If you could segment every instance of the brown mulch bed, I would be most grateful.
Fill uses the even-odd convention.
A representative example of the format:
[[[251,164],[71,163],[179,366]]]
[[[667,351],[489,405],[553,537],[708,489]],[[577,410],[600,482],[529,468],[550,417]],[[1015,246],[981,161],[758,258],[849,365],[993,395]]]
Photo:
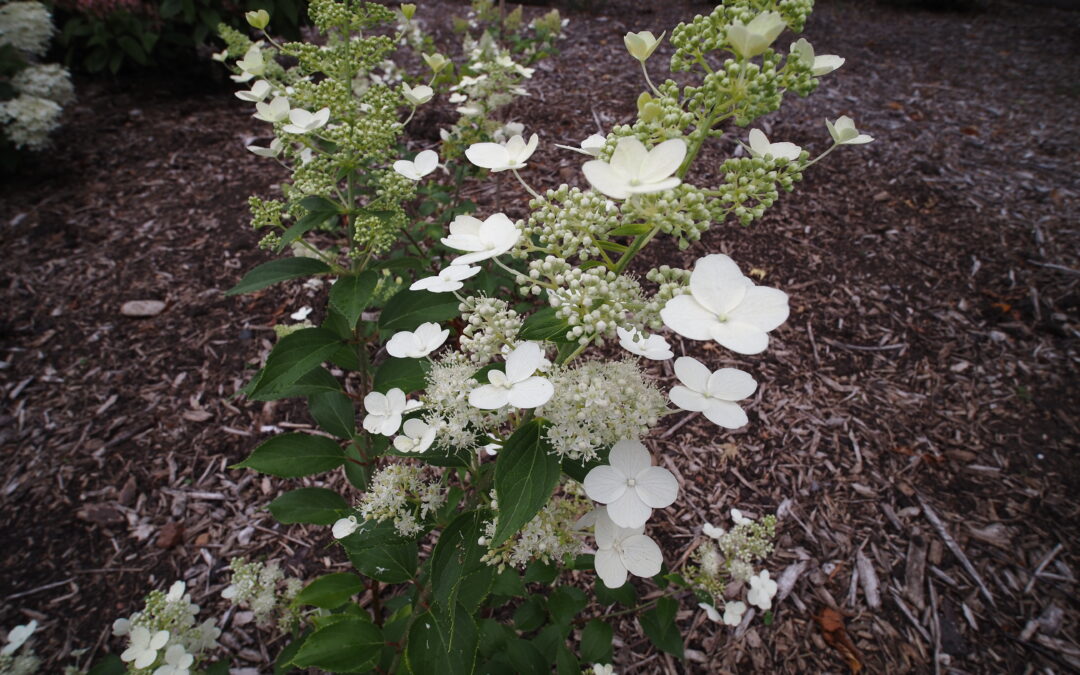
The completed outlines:
[[[1064,672],[1080,669],[1076,600],[1080,298],[1076,108],[1080,100],[1080,33],[1075,12],[999,1],[975,13],[938,13],[840,0],[820,3],[805,33],[819,50],[849,59],[807,100],[794,99],[761,123],[773,140],[790,140],[816,151],[827,146],[823,118],[849,113],[877,142],[834,152],[762,220],[748,228],[725,222],[685,253],[660,243],[641,261],[691,261],[706,252],[725,252],[792,296],[792,315],[763,356],[744,360],[697,343],[686,347],[712,365],[741,365],[762,382],[745,429],[723,434],[704,420],[676,417],[650,441],[661,460],[682,479],[684,493],[651,530],[665,543],[670,565],[733,505],[757,515],[783,510],[780,545],[769,568],[796,580],[769,627],[758,620],[736,631],[708,623],[689,602],[680,618],[689,651],[684,664],[653,652],[632,619],[619,624],[618,672],[842,672],[847,654],[871,672]],[[229,557],[267,555],[310,577],[342,564],[325,530],[279,527],[263,507],[288,484],[225,468],[275,431],[308,422],[299,406],[253,404],[232,397],[272,342],[271,325],[320,296],[298,285],[252,296],[225,299],[222,292],[265,256],[247,225],[246,196],[272,194],[283,174],[241,147],[263,129],[228,91],[180,90],[163,79],[83,83],[55,147],[4,187],[0,238],[8,256],[0,285],[7,310],[0,322],[0,433],[5,461],[0,474],[0,628],[38,619],[38,650],[57,671],[73,648],[115,649],[107,634],[113,617],[130,614],[147,591],[186,578],[197,602],[224,615],[219,595]],[[626,0],[591,14],[573,14],[561,55],[532,81],[533,98],[513,115],[545,137],[527,176],[538,186],[581,181],[577,158],[552,148],[630,119],[640,83],[620,44],[626,30],[666,30],[707,6],[677,0],[645,13]],[[245,626],[230,624],[223,640],[237,664],[263,668],[274,651]],[[165,301],[166,311],[147,320],[123,317],[120,304],[141,299]],[[732,151],[743,130],[725,138],[700,163],[704,175]],[[491,190],[478,185],[474,199],[491,211]],[[512,191],[502,205],[512,213],[522,204]]]

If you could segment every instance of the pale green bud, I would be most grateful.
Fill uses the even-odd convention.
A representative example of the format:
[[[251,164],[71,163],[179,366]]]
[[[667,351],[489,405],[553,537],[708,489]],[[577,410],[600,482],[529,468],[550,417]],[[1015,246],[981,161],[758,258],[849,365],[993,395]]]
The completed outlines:
[[[261,30],[265,29],[269,22],[270,16],[266,10],[261,9],[256,11],[250,11],[245,14],[245,18],[250,25],[255,28]]]
[[[624,43],[629,53],[636,59],[643,63],[650,57],[664,37],[666,33],[662,33],[659,38],[654,37],[650,31],[644,31],[637,33],[627,33],[624,37]]]
[[[424,53],[423,58],[427,64],[432,70],[433,72],[437,73],[445,67],[450,62],[440,53],[436,53],[429,55]]]
[[[416,10],[416,5],[412,3],[404,3],[400,5],[400,9],[402,13],[406,20],[410,20],[414,17]]]

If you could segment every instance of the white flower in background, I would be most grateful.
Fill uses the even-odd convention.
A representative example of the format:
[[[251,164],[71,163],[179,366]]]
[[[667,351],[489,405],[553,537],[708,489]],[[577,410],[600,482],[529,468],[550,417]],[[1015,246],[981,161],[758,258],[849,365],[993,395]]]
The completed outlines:
[[[732,508],[730,513],[732,520],[736,526],[750,524],[754,522],[752,519],[747,517],[742,514],[741,510]]]
[[[450,61],[440,53],[434,53],[430,55],[424,53],[422,56],[426,64],[431,68],[433,72],[437,73],[445,67]]]
[[[489,456],[495,456],[499,453],[497,452],[502,449],[502,445],[498,443],[490,443],[479,448]]]
[[[483,109],[477,105],[471,105],[469,106],[462,106],[455,109],[459,114],[468,117],[475,117],[483,114]]]
[[[401,426],[403,414],[421,407],[420,402],[406,399],[404,392],[399,388],[392,388],[385,394],[378,392],[369,392],[364,399],[364,407],[368,414],[363,421],[363,427],[370,433],[376,433],[387,436],[393,436]]]
[[[235,96],[241,100],[249,102],[259,102],[264,101],[267,96],[271,93],[272,88],[269,82],[265,80],[257,80],[252,87],[250,91],[241,91],[235,92]]]
[[[141,625],[132,628],[129,635],[130,645],[121,655],[121,660],[125,662],[133,662],[135,669],[147,668],[157,660],[157,652],[168,642],[170,632],[163,630],[151,634],[149,630]]]
[[[253,145],[246,146],[246,149],[258,156],[272,158],[278,156],[281,152],[284,146],[282,140],[279,138],[274,138],[268,147],[264,147]]]
[[[430,86],[421,84],[411,88],[407,83],[402,83],[403,96],[411,105],[418,106],[424,104],[432,99],[434,92]]]
[[[48,50],[51,39],[55,31],[50,11],[44,4],[37,2],[10,2],[0,7],[0,25],[3,29],[0,33],[0,45],[10,44],[15,48],[42,58]]]
[[[172,644],[166,651],[164,657],[164,664],[153,671],[153,675],[190,675],[190,669],[194,662],[194,656],[186,651],[183,645],[179,644]]]
[[[749,582],[750,588],[747,594],[747,599],[749,603],[758,607],[763,610],[767,610],[771,609],[772,603],[772,598],[776,595],[778,587],[777,582],[770,579],[769,570],[763,570],[758,574],[750,577]]]
[[[642,31],[637,33],[629,32],[624,36],[624,43],[629,53],[636,59],[643,63],[650,57],[666,34],[666,30],[658,39],[649,31]]]
[[[773,42],[783,30],[786,25],[781,15],[773,10],[758,14],[748,25],[736,20],[727,30],[727,39],[736,54],[748,59],[763,53]]]
[[[671,472],[664,468],[652,465],[652,458],[643,444],[635,440],[621,440],[612,447],[608,460],[609,464],[595,467],[585,476],[584,487],[587,495],[592,499],[607,506],[607,514],[616,525],[626,528],[643,527],[655,508],[665,508],[674,502],[678,494],[678,481]]]
[[[227,60],[229,52],[227,48],[222,51],[211,55],[211,59],[214,61],[223,63]]]
[[[791,44],[790,51],[798,56],[800,61],[810,66],[812,75],[819,76],[827,74],[841,67],[844,63],[845,59],[836,55],[824,55],[816,56],[812,46],[805,38],[801,38]]]
[[[677,187],[682,181],[673,175],[679,168],[686,156],[687,148],[685,141],[680,138],[666,140],[648,151],[637,137],[628,136],[620,138],[609,162],[592,160],[585,163],[582,168],[586,178],[594,189],[614,199],[625,199],[634,194],[644,194],[657,192]]]
[[[485,410],[496,410],[508,405],[518,408],[534,408],[542,405],[552,398],[554,388],[550,381],[543,377],[534,376],[535,371],[547,362],[541,347],[536,342],[524,342],[519,345],[506,357],[505,371],[492,370],[488,372],[489,384],[482,385],[470,391],[468,401],[471,406]]]
[[[669,394],[670,401],[683,410],[701,412],[713,423],[729,429],[739,428],[749,422],[746,413],[734,402],[749,397],[756,390],[757,384],[749,374],[733,368],[723,368],[713,372],[692,357],[679,357],[674,363],[675,374],[682,383],[673,387]]]
[[[3,133],[18,149],[25,148],[34,151],[44,150],[50,143],[49,134],[59,126],[63,108],[54,100],[23,93],[13,99],[0,102],[0,123],[3,127]]]
[[[556,147],[584,154],[592,157],[596,157],[604,146],[606,142],[605,136],[598,134],[592,134],[580,143],[580,147],[576,147],[558,144],[555,145]]]
[[[131,621],[127,618],[117,618],[112,625],[112,634],[117,637],[127,636],[131,630]]]
[[[521,230],[505,214],[495,213],[483,221],[469,215],[458,215],[449,226],[450,236],[440,239],[445,246],[468,253],[454,259],[451,265],[467,265],[504,254],[516,244],[521,235]]]
[[[290,106],[288,98],[281,96],[275,96],[269,103],[261,102],[256,102],[256,113],[252,116],[262,121],[273,123],[281,122],[289,118]]]
[[[334,538],[341,539],[348,536],[357,530],[360,526],[356,516],[349,516],[337,520],[332,527],[332,534]]]
[[[37,621],[33,619],[30,623],[14,627],[8,632],[6,645],[0,649],[0,655],[8,655],[12,654],[16,651],[30,638],[37,628]]]
[[[770,143],[767,137],[761,130],[754,129],[749,132],[749,148],[752,155],[756,157],[763,157],[769,155],[778,159],[782,158],[791,161],[798,160],[803,150],[799,146],[789,142]]]
[[[177,602],[183,599],[186,591],[186,584],[182,581],[178,580],[172,584],[165,598],[167,602]]]
[[[305,321],[314,309],[310,306],[305,306],[290,315],[290,319],[297,321]]]
[[[20,93],[34,96],[53,101],[61,105],[65,105],[75,100],[75,90],[68,70],[59,64],[32,64],[22,69],[11,78],[11,86]]]
[[[440,271],[438,275],[419,279],[410,286],[410,291],[425,290],[436,293],[457,291],[464,286],[463,281],[475,275],[481,271],[481,266],[452,265]]]
[[[873,141],[872,137],[866,134],[861,134],[856,128],[852,119],[847,116],[841,116],[834,123],[826,119],[826,125],[828,130],[834,141],[837,145],[856,144],[864,144]]]
[[[593,675],[616,675],[612,664],[603,664],[595,663],[592,668]]]
[[[769,341],[768,332],[782,324],[789,316],[788,295],[776,289],[756,285],[741,273],[736,263],[724,254],[712,254],[698,260],[690,277],[689,294],[680,295],[668,300],[661,312],[661,318],[667,326],[680,335],[695,340],[714,340],[723,346],[741,354],[756,354],[766,350]]]
[[[524,131],[524,123],[510,121],[495,131],[492,135],[495,141],[501,143],[511,138],[516,135],[522,135]]]
[[[394,334],[386,344],[386,350],[392,356],[399,358],[423,358],[441,347],[449,335],[449,329],[442,329],[438,323],[428,322],[420,325],[413,331],[401,331]]]
[[[703,534],[713,539],[719,539],[727,533],[723,528],[714,526],[711,523],[707,522],[703,526]]]
[[[493,172],[524,168],[527,161],[538,147],[538,135],[534,133],[527,144],[520,134],[514,136],[504,143],[477,143],[470,146],[465,153],[470,162],[477,166],[488,169]]]
[[[747,605],[740,601],[725,602],[725,609],[723,617],[723,623],[730,626],[737,626],[741,623],[743,616],[747,610]]]
[[[436,426],[430,425],[419,419],[414,419],[405,420],[402,430],[404,434],[394,438],[393,445],[399,452],[408,453],[423,453],[433,444],[438,430]]]
[[[242,74],[230,76],[232,80],[242,83],[264,74],[266,65],[259,42],[255,43],[249,48],[244,57],[236,62],[236,66],[242,70]]]
[[[330,109],[327,107],[313,113],[303,109],[293,109],[289,111],[289,116],[290,124],[284,126],[283,129],[286,133],[298,134],[302,134],[317,130],[327,124],[330,114]]]
[[[616,331],[619,338],[620,346],[634,354],[653,360],[667,360],[674,356],[666,339],[659,335],[651,335],[647,336],[635,328],[625,329],[617,326]]]
[[[414,181],[418,181],[436,169],[438,165],[438,154],[432,150],[423,150],[417,154],[414,160],[398,160],[394,162],[393,167],[394,171],[401,175]]]
[[[448,101],[453,104],[463,103],[468,100],[468,96],[458,92],[454,92],[448,97]]]
[[[660,572],[663,561],[662,553],[658,545],[650,538],[643,534],[643,528],[622,528],[615,524],[608,515],[605,509],[596,509],[595,534],[597,549],[594,560],[597,573],[608,588],[619,588],[625,583],[628,572],[640,577],[652,577]]]

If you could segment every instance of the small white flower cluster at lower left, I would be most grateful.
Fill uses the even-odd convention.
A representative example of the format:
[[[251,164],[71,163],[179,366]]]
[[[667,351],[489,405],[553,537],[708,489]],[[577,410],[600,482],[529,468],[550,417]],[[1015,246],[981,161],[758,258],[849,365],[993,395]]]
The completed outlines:
[[[126,618],[117,619],[112,626],[113,635],[128,638],[128,646],[121,654],[120,659],[136,670],[145,670],[155,675],[189,675],[204,652],[216,647],[221,630],[216,627],[214,619],[208,619],[200,624],[195,623],[200,607],[192,603],[184,582],[176,581],[167,592],[153,591],[146,597],[144,609]]]

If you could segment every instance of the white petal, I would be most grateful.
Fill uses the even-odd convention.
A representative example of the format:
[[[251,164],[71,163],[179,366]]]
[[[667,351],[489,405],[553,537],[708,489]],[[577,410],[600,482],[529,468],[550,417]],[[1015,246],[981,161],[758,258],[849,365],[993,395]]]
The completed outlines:
[[[648,151],[640,140],[632,136],[627,136],[619,139],[611,158],[610,164],[628,178],[633,177],[638,177],[640,168],[648,161],[649,156]]]
[[[748,288],[746,279],[736,264],[730,257],[720,254],[714,254],[703,257],[696,262],[690,281],[690,288],[694,298],[704,307],[718,315],[727,315],[743,301]]]
[[[642,501],[634,489],[628,489],[617,499],[607,505],[607,512],[612,521],[620,528],[639,528],[645,525],[652,513],[652,509]]]
[[[715,607],[706,603],[702,602],[697,605],[705,611],[709,620],[717,623],[721,622],[722,619],[720,614]]]
[[[684,356],[676,359],[673,365],[675,374],[682,383],[691,390],[701,393],[707,393],[708,381],[712,373],[706,366],[696,359]]]
[[[768,347],[769,339],[768,334],[751,324],[734,321],[730,321],[722,323],[718,322],[712,326],[712,336],[714,340],[723,346],[740,354],[749,355],[761,353]]]
[[[406,160],[396,160],[393,165],[393,170],[397,173],[411,180],[420,180],[421,176],[413,162]]]
[[[659,547],[651,538],[641,534],[628,537],[621,542],[622,553],[621,560],[629,572],[640,577],[652,577],[660,572],[663,561],[662,553]]]
[[[367,413],[375,415],[381,415],[385,414],[390,410],[386,395],[380,392],[373,391],[366,395],[364,399],[364,406]]]
[[[167,642],[169,638],[169,631],[165,630],[158,630],[152,637],[149,644],[150,649],[157,650],[161,649]]]
[[[660,312],[664,324],[676,333],[693,340],[706,340],[713,339],[713,327],[719,324],[716,314],[703,306],[691,295],[685,294],[669,299]]]
[[[777,289],[759,286],[746,287],[744,296],[737,306],[730,310],[727,315],[730,320],[748,323],[766,332],[775,329],[787,320],[790,311],[787,294]]]
[[[355,517],[337,519],[332,528],[332,534],[334,538],[339,539],[343,538],[356,531],[360,527]]]
[[[686,155],[687,149],[685,141],[679,137],[662,142],[649,151],[645,166],[639,175],[639,179],[648,183],[658,183],[672,175],[678,170]]]
[[[491,169],[500,169],[508,166],[509,162],[508,154],[506,148],[497,143],[485,143],[472,144],[465,153],[470,162],[479,167]]]
[[[674,475],[665,468],[653,466],[646,469],[636,475],[634,488],[642,502],[652,508],[665,508],[673,503],[677,499],[679,487],[678,482]]]
[[[749,132],[749,145],[752,152],[758,155],[762,155],[768,152],[769,142],[764,132],[758,129],[754,129]]]
[[[608,460],[609,464],[616,468],[628,478],[632,478],[652,465],[652,458],[645,446],[641,442],[634,440],[621,440],[612,447]]]
[[[709,377],[707,389],[710,396],[729,401],[737,401],[747,398],[753,394],[757,387],[757,383],[749,373],[733,368],[723,368],[716,371]]]
[[[417,354],[419,348],[418,341],[414,333],[407,331],[401,331],[392,336],[385,346],[387,351],[391,356],[399,358],[418,358],[427,355],[423,353]]]
[[[429,425],[422,420],[417,418],[412,418],[405,421],[402,430],[405,435],[413,439],[419,439],[428,431]]]
[[[509,403],[508,390],[503,387],[498,387],[488,384],[473,389],[469,394],[469,404],[477,408],[487,410],[492,410],[501,408],[505,406]]]
[[[711,399],[702,413],[712,422],[724,428],[733,429],[740,428],[748,423],[748,418],[745,412],[737,404],[729,402]]]
[[[642,183],[635,185],[627,185],[627,191],[632,194],[649,194],[675,188],[682,182],[678,177],[670,177],[658,182]]]
[[[389,411],[393,413],[399,413],[405,411],[407,404],[405,394],[401,389],[395,387],[386,392],[386,400]]]
[[[595,554],[594,563],[598,575],[608,588],[619,588],[626,582],[627,574],[627,569],[624,565],[618,554],[612,550],[605,550],[601,549]]]
[[[424,150],[417,154],[414,161],[417,170],[422,177],[432,172],[438,166],[438,154],[432,150]]]
[[[700,393],[691,390],[680,385],[676,385],[669,391],[669,398],[674,405],[681,409],[686,411],[699,412],[705,409],[710,399]]]
[[[506,251],[488,250],[482,250],[480,251],[466,254],[458,257],[451,261],[451,265],[458,266],[467,266],[480,261],[495,257]],[[442,242],[446,243],[445,238]]]
[[[608,504],[620,498],[627,490],[627,475],[613,466],[601,465],[593,468],[586,476],[583,484],[587,495],[593,500],[603,504]]]
[[[511,384],[523,381],[533,375],[543,360],[543,351],[537,343],[529,341],[519,345],[507,356],[505,372],[507,379]]]
[[[396,434],[400,427],[402,422],[402,418],[401,414],[396,412],[380,418],[381,422],[377,433],[388,437]]]
[[[625,199],[630,196],[629,186],[627,180],[616,172],[608,163],[598,160],[591,160],[582,166],[583,173],[593,188],[605,195],[614,199]]]
[[[516,383],[511,387],[508,397],[508,401],[512,406],[525,409],[538,407],[548,402],[554,394],[554,388],[550,381],[542,377],[531,377],[523,381]]]

